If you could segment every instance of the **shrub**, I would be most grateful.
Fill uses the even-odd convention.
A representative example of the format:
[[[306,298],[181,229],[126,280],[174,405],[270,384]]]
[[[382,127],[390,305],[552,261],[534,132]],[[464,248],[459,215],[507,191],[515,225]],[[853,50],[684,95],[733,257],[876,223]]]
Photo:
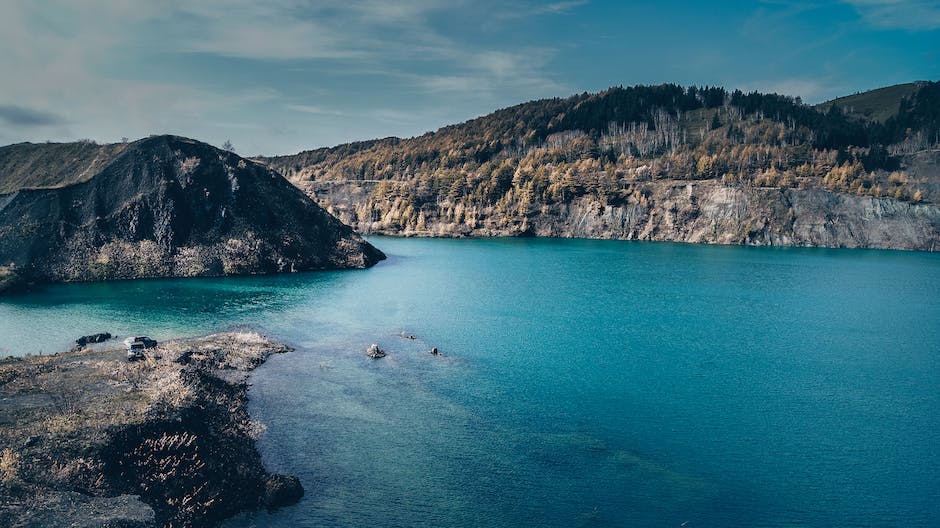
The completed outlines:
[[[0,452],[0,481],[7,483],[14,482],[19,479],[19,472],[20,454],[8,447]]]

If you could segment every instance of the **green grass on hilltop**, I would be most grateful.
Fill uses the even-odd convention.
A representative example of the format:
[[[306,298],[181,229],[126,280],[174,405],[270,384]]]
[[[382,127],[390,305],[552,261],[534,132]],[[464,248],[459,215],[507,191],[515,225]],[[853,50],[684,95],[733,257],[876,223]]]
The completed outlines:
[[[914,94],[924,85],[921,81],[890,86],[852,95],[842,97],[816,105],[817,109],[825,112],[834,104],[839,106],[847,116],[868,121],[874,121],[882,123],[898,113],[901,100]]]

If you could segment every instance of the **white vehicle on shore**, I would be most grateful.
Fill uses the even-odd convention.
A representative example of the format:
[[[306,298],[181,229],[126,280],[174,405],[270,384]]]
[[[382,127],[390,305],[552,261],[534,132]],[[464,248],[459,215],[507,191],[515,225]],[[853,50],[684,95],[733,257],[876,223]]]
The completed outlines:
[[[130,337],[124,340],[124,344],[127,348],[127,356],[129,361],[143,359],[145,350],[156,347],[158,342],[146,336],[137,336],[135,337]]]

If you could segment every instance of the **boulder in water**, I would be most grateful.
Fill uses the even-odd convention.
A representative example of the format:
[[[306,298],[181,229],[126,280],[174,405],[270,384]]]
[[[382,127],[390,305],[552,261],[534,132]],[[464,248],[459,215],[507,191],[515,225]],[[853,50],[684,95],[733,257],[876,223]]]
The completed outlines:
[[[265,488],[263,500],[263,504],[269,511],[283,506],[287,506],[295,504],[301,499],[304,494],[304,490],[299,480],[296,476],[288,476],[277,474],[269,476],[265,484]]]
[[[112,338],[112,334],[106,332],[104,333],[99,333],[80,337],[76,340],[76,344],[80,347],[84,347],[88,344],[97,343],[101,343],[108,340]]]
[[[376,344],[372,344],[366,351],[366,355],[373,359],[377,359],[385,357],[388,354]]]

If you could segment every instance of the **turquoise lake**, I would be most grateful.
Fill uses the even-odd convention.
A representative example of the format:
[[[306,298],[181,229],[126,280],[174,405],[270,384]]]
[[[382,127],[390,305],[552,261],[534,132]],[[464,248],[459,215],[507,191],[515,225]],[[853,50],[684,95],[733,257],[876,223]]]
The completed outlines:
[[[297,507],[241,516],[228,526],[539,527],[924,527],[940,525],[940,255],[885,251],[724,247],[608,241],[533,239],[435,240],[372,238],[390,258],[369,270],[230,279],[161,280],[53,286],[0,301],[0,355],[60,352],[81,334],[106,331],[121,335],[146,334],[162,339],[236,328],[256,329],[293,345],[296,351],[272,358],[253,375],[251,412],[268,426],[258,445],[271,470],[299,475],[308,493]],[[389,357],[371,361],[363,352],[373,342],[388,350]]]

